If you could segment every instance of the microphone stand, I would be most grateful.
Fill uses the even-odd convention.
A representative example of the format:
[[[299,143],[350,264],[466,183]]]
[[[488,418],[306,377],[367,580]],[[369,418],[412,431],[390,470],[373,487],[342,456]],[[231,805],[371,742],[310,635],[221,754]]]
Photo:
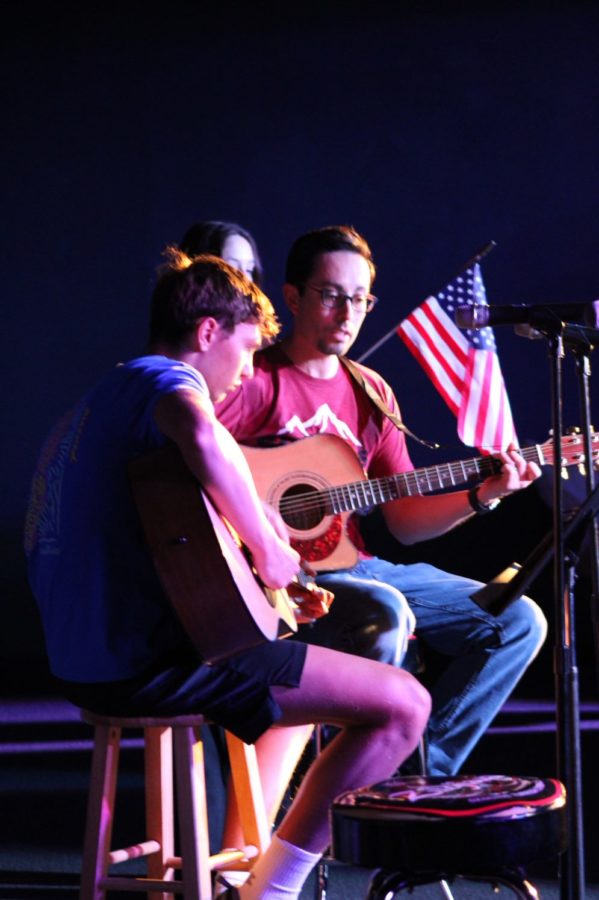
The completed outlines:
[[[564,544],[561,478],[556,464],[554,482],[560,486],[554,488],[554,528],[558,514],[558,497],[561,546],[556,533],[555,567],[556,607],[559,602],[559,586],[563,589],[562,619],[560,623],[560,634],[566,642],[562,648],[561,660],[566,664],[560,679],[556,665],[556,684],[561,690],[561,702],[557,703],[558,717],[558,758],[568,794],[567,810],[568,832],[568,848],[562,861],[560,888],[562,900],[576,900],[585,896],[582,779],[580,740],[578,668],[576,664],[574,590],[577,559]],[[562,342],[562,356],[564,343],[575,355],[579,389],[579,400],[583,431],[587,491],[589,499],[593,497],[594,480],[593,459],[591,448],[590,375],[590,353],[599,335],[595,329],[563,324],[560,334],[549,339]],[[599,545],[596,517],[594,513],[588,524],[593,538],[593,598],[591,613],[597,667],[597,600],[599,563],[598,549]],[[566,551],[561,564],[567,566],[568,583],[561,582],[558,570],[558,548]],[[561,430],[554,436],[555,446],[559,447]]]
[[[590,414],[590,380],[591,372],[590,353],[593,348],[586,340],[571,342],[571,348],[575,358],[579,389],[579,401],[581,412],[582,431],[585,459],[591,462],[591,437],[593,431]],[[595,669],[596,687],[599,693],[599,525],[595,517],[589,524],[589,534],[591,545],[589,549],[592,592],[591,596],[591,617],[593,632],[595,655]],[[587,462],[585,469],[585,479],[588,496],[592,494],[595,484],[594,466]],[[599,332],[596,340],[599,344]]]
[[[498,614],[521,595],[553,556],[554,568],[553,576],[556,632],[554,650],[557,740],[556,745],[558,776],[568,790],[566,810],[568,845],[560,863],[560,897],[564,900],[585,900],[584,837],[583,833],[578,671],[576,657],[574,595],[577,555],[567,538],[583,536],[587,525],[594,520],[599,510],[599,487],[589,490],[588,497],[568,523],[564,523],[561,469],[561,449],[563,393],[562,388],[562,366],[565,342],[580,352],[580,329],[560,322],[553,332],[546,327],[551,363],[554,477],[553,486],[553,529],[531,553],[521,568],[507,585],[492,584],[473,594],[473,599],[490,612]],[[584,372],[581,388],[581,403],[584,409],[586,468],[592,480],[592,463],[588,380],[590,366],[580,364]],[[587,354],[592,347],[587,339],[589,330],[599,339],[598,329],[584,329],[587,333],[583,342]],[[595,548],[597,530],[594,524]],[[595,555],[595,572],[597,568],[597,555]]]
[[[564,353],[561,329],[548,335],[551,364],[554,469],[553,498],[554,567],[553,576],[556,632],[554,654],[554,666],[556,701],[557,758],[558,776],[566,786],[567,796],[566,809],[568,844],[560,863],[560,895],[563,900],[585,900],[585,887],[584,837],[582,814],[582,793],[578,670],[576,656],[573,592],[575,577],[575,560],[568,552],[568,583],[566,588],[566,551],[563,516],[563,493],[561,475],[561,438],[563,431],[563,416],[562,364]]]

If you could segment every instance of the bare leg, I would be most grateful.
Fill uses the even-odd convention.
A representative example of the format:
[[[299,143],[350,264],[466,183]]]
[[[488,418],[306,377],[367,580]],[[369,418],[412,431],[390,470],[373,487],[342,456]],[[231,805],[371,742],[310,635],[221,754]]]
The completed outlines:
[[[278,831],[279,838],[313,853],[323,853],[329,842],[328,815],[332,800],[345,790],[389,777],[416,747],[424,729],[430,712],[430,698],[424,688],[407,672],[388,665],[309,645],[300,688],[277,688],[272,689],[284,713],[279,724],[293,726],[309,723],[325,722],[339,726],[342,730],[319,756],[309,770],[292,805]]]

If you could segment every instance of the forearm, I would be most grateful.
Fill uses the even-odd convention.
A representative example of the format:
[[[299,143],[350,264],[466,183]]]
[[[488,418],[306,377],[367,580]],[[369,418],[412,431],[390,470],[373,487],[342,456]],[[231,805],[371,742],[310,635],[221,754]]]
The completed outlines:
[[[404,544],[408,545],[440,536],[469,519],[475,514],[468,500],[468,491],[459,491],[441,495],[408,497],[383,505],[383,514],[388,528],[395,539]]]
[[[274,537],[274,530],[266,515],[263,505],[258,495],[245,458],[238,445],[225,428],[215,419],[186,434],[180,434],[178,444],[186,463],[221,514],[232,524],[242,541],[252,553],[265,553]]]
[[[155,415],[156,421],[161,431],[178,445],[188,467],[198,480],[222,515],[228,519],[251,552],[265,552],[267,544],[274,537],[274,530],[265,513],[262,503],[259,498],[245,458],[236,442],[229,433],[216,419],[210,406],[192,392],[180,391],[167,395],[158,403]]]
[[[468,489],[444,494],[408,497],[383,505],[383,513],[388,527],[393,536],[402,543],[411,544],[437,537],[451,530],[476,514],[469,500]],[[492,501],[528,487],[540,474],[539,467],[532,463],[527,463],[515,452],[511,450],[499,457],[503,463],[501,473],[488,478],[478,486],[476,499],[481,506],[486,506]]]

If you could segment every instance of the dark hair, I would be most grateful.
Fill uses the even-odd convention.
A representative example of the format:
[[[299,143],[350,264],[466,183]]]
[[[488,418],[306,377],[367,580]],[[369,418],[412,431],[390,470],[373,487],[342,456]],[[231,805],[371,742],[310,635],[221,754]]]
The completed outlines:
[[[229,237],[238,235],[249,242],[254,256],[255,264],[251,277],[256,284],[261,285],[263,277],[263,271],[256,243],[250,232],[234,222],[212,221],[203,221],[194,224],[186,232],[179,245],[180,249],[186,254],[191,257],[204,253],[208,253],[217,256],[222,256],[222,252],[225,241]]]
[[[371,285],[374,280],[376,271],[369,245],[363,237],[351,226],[342,225],[340,226],[328,226],[307,232],[295,241],[288,254],[285,273],[285,281],[290,284],[301,285],[308,281],[312,275],[317,257],[324,253],[339,251],[347,251],[354,252],[362,256],[368,264],[371,278]]]
[[[163,341],[172,346],[177,346],[201,318],[211,316],[218,320],[226,330],[232,331],[237,324],[250,320],[258,321],[263,338],[270,340],[277,335],[280,327],[271,302],[256,285],[220,258],[206,254],[191,258],[175,247],[166,247],[167,262],[158,271],[158,277],[152,296],[150,322],[150,342]]]

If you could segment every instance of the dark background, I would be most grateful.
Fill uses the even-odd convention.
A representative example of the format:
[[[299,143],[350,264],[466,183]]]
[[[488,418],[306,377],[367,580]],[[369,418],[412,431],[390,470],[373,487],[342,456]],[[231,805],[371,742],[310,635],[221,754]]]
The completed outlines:
[[[490,304],[589,301],[599,296],[599,147],[597,49],[599,14],[593,4],[375,3],[219,3],[100,6],[51,5],[2,13],[2,144],[0,174],[3,189],[2,442],[4,483],[0,530],[3,552],[0,675],[12,688],[45,675],[42,638],[26,582],[20,544],[28,486],[40,443],[51,424],[105,368],[143,348],[149,294],[162,249],[200,218],[224,218],[240,222],[255,234],[266,270],[266,289],[285,317],[279,295],[285,256],[292,239],[309,228],[342,222],[354,224],[370,241],[380,270],[375,288],[382,301],[365,325],[353,356],[357,357],[394,326],[429,293],[441,287],[474,252],[492,238],[498,247],[482,264]],[[477,454],[458,445],[454,419],[401,342],[394,336],[368,360],[394,386],[411,429],[444,445],[435,456],[412,444],[413,459],[420,465]],[[544,341],[526,341],[505,327],[495,332],[518,433],[524,442],[545,440],[551,421],[549,365]],[[495,523],[490,538],[481,520],[440,543],[459,569],[481,574],[481,554],[493,548],[503,558],[516,558],[551,521],[538,492]],[[565,422],[574,425],[579,419],[572,359],[565,363]],[[533,689],[551,690],[551,675],[543,664]]]

